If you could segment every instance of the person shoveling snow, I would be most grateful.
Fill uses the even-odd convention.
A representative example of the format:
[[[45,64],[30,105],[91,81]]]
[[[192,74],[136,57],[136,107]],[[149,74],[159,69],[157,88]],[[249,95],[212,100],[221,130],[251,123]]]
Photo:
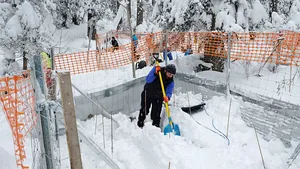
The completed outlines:
[[[159,127],[160,121],[160,116],[162,108],[162,103],[163,101],[167,102],[171,99],[174,86],[173,75],[176,74],[176,67],[172,64],[170,64],[165,67],[156,66],[151,69],[151,70],[146,77],[146,83],[144,87],[144,89],[141,95],[141,107],[138,119],[137,125],[142,128],[144,125],[144,121],[146,117],[146,116],[149,112],[150,106],[152,106],[151,111],[151,118],[153,122],[152,125]],[[163,95],[159,77],[158,76],[159,71],[161,71],[162,79],[163,79],[164,87],[166,91],[166,95],[164,98]]]

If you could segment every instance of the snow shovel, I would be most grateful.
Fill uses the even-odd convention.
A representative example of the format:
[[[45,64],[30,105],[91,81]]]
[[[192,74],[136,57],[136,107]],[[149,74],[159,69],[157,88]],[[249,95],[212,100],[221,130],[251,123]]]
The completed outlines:
[[[164,102],[169,122],[169,123],[164,129],[164,135],[167,135],[169,133],[174,132],[174,134],[180,136],[180,130],[178,125],[174,123],[173,122],[171,118],[170,110],[169,109],[168,102]],[[163,82],[161,73],[159,70],[158,74],[159,72],[159,77],[162,90],[163,96],[164,98],[166,95]],[[156,65],[159,66],[159,62],[158,62],[157,58],[154,57],[156,61]]]

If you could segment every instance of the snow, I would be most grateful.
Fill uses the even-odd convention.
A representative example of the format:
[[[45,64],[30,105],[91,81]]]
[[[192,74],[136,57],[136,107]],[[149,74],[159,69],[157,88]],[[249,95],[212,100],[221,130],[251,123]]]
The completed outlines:
[[[77,123],[83,126],[86,134],[124,169],[144,169],[167,168],[170,163],[172,169],[204,168],[209,169],[259,169],[263,168],[261,159],[255,135],[254,129],[247,126],[241,118],[241,111],[247,104],[238,97],[215,96],[206,101],[205,110],[192,115],[183,112],[179,107],[193,105],[203,101],[202,93],[183,93],[175,91],[170,103],[170,108],[173,121],[180,126],[182,136],[176,136],[172,135],[164,136],[160,129],[152,126],[150,117],[147,117],[144,129],[137,128],[136,121],[131,122],[126,115],[119,113],[113,116],[121,126],[113,126],[113,140],[111,138],[111,127],[110,120],[98,116],[86,121],[78,121]],[[242,62],[236,60],[231,67],[231,84],[236,89],[264,95],[293,103],[298,104],[300,99],[291,94],[300,92],[299,81],[295,82],[291,93],[287,91],[281,91],[281,95],[276,95],[277,86],[276,82],[289,77],[289,66],[280,66],[277,74],[270,73],[267,69],[262,70],[263,77],[258,78],[252,75],[247,79],[243,72],[245,68]],[[117,69],[94,72],[72,76],[72,82],[85,92],[90,93],[112,87],[133,80],[130,64]],[[283,166],[291,155],[297,143],[292,141],[292,148],[286,148],[280,140],[270,136],[269,141],[264,140],[261,135],[258,135],[267,169],[284,169]],[[58,30],[55,35],[55,40],[61,53],[69,53],[87,50],[86,23],[79,26],[73,26],[66,30]],[[4,168],[15,169],[16,167],[12,134],[3,112],[0,112],[0,169]],[[222,82],[226,79],[223,73],[209,71],[198,73],[193,73],[193,67],[201,63],[198,55],[183,56],[180,52],[172,52],[176,60],[169,63],[175,63],[180,72],[191,74],[204,78]],[[80,142],[84,168],[90,169],[97,168],[109,168],[89,147],[86,143]],[[37,27],[42,20],[34,13],[31,5],[26,1],[19,9],[18,15],[31,17],[21,17],[21,21],[32,28]],[[240,31],[241,27],[235,23],[232,15],[226,15],[229,11],[223,10],[217,14],[217,26],[223,25],[226,30]],[[268,14],[260,2],[256,0],[251,11],[252,22],[259,24],[268,18]],[[16,38],[22,31],[21,23],[17,15],[13,15],[6,25],[5,30],[11,38]],[[62,168],[70,168],[65,135],[60,137]],[[177,17],[182,16],[180,12],[184,11],[185,5],[178,5],[179,3],[188,4],[187,0],[176,0],[171,12],[172,16]],[[299,23],[299,10],[294,3],[294,14],[288,24],[291,28]],[[228,133],[230,142],[223,137],[227,132],[227,126],[230,101],[232,101],[230,110],[230,123]],[[51,17],[46,17],[48,22],[44,22],[42,29],[46,31],[51,30]],[[136,71],[137,77],[143,77],[148,73],[151,67]],[[14,58],[12,51],[5,51],[1,49],[1,57]],[[282,19],[278,14],[273,13],[275,19],[274,24],[282,24]],[[299,156],[294,162],[290,169],[300,168]],[[243,10],[238,13],[238,24],[245,23],[243,19]],[[106,24],[112,28],[111,21],[104,21],[98,24]],[[257,65],[251,62],[250,69],[257,69]],[[47,0],[47,4],[55,8],[55,4]],[[202,17],[208,20],[209,16],[203,12]],[[27,142],[25,147],[31,148],[30,142]],[[91,49],[95,49],[95,44],[93,40]],[[95,130],[96,118],[99,123]],[[137,116],[138,112],[133,112],[132,116]],[[29,164],[32,158],[28,153]],[[246,5],[246,0],[239,3]],[[159,11],[157,5],[153,10]],[[146,29],[144,24],[140,29]],[[177,23],[183,22],[178,18]],[[270,111],[270,116],[275,113]],[[167,123],[166,117],[163,124]],[[80,94],[74,91],[74,95]],[[113,141],[113,151],[111,145]],[[219,133],[215,128],[221,131]]]
[[[14,16],[10,18],[5,27],[5,30],[8,35],[9,36],[13,38],[14,39],[16,39],[18,35],[20,35],[22,31],[21,25],[19,21],[19,19],[17,15],[14,15]]]
[[[207,102],[206,112],[196,113],[192,118],[187,114],[181,111],[179,107],[171,107],[172,117],[173,121],[181,127],[181,137],[172,135],[168,136],[164,136],[160,129],[152,126],[150,119],[147,119],[143,129],[138,128],[135,121],[131,123],[128,117],[122,114],[118,114],[113,117],[120,122],[120,126],[114,130],[114,148],[112,156],[120,162],[124,168],[137,168],[142,169],[163,168],[167,168],[170,161],[172,168],[179,169],[183,168],[187,169],[196,167],[209,169],[226,168],[237,168],[260,169],[262,165],[256,140],[254,130],[246,126],[244,122],[240,117],[240,108],[244,103],[234,98],[231,109],[231,120],[229,131],[230,145],[228,145],[228,141],[219,135],[212,132],[205,127],[212,128],[212,119],[218,129],[225,133],[229,106],[229,99],[223,97],[214,97]],[[281,141],[277,139],[273,139],[268,143],[260,137],[260,141],[267,168],[277,168],[281,165],[283,160],[289,157],[291,150],[284,147]],[[102,134],[103,130],[100,123],[97,128],[97,134],[94,134],[94,119],[81,123],[85,128],[89,136],[95,140],[99,145],[103,145],[103,141]],[[111,148],[110,139],[110,120],[103,121],[105,125],[106,150],[109,154]],[[191,98],[199,96],[190,95]],[[102,121],[99,117],[97,121]],[[175,97],[181,97],[181,94]]]
[[[5,168],[15,169],[17,168],[16,165],[14,153],[14,147],[13,143],[12,134],[8,123],[3,112],[1,110],[0,115],[0,134],[1,132],[0,139],[0,169],[7,169]]]
[[[124,8],[124,3],[123,1],[119,3],[121,4],[119,8],[116,16],[113,22],[113,26],[112,30],[118,29],[117,28],[117,27],[119,23],[122,18],[122,17],[127,16],[127,12],[125,6]]]
[[[252,22],[256,24],[260,24],[263,21],[268,19],[268,15],[264,7],[260,2],[259,0],[255,0],[255,2],[253,4],[253,8],[251,12],[251,16]]]
[[[295,12],[295,13],[291,15],[291,21],[292,21],[296,24],[300,24],[299,18],[300,16],[300,12]]]
[[[19,7],[18,5],[18,10],[17,10],[15,15],[9,19],[5,27],[5,30],[9,37],[11,37],[15,39],[16,41],[17,36],[21,34],[23,30],[22,27],[30,28],[35,29],[33,28],[38,28],[41,23],[41,19],[37,14],[30,3],[26,1],[20,5]]]
[[[78,121],[78,123],[84,127],[85,134],[91,138],[111,156],[121,167],[131,169],[142,169],[167,168],[170,162],[171,168],[178,169],[187,169],[196,167],[209,169],[230,168],[260,169],[262,166],[261,158],[253,128],[249,128],[241,118],[241,108],[246,104],[238,98],[232,98],[232,102],[229,131],[230,146],[227,140],[210,130],[217,132],[213,127],[213,125],[224,134],[226,134],[229,106],[229,99],[224,96],[218,96],[206,101],[206,110],[190,116],[190,115],[181,111],[180,106],[184,106],[193,105],[202,101],[202,95],[190,92],[186,93],[175,92],[171,102],[170,108],[173,121],[180,126],[182,136],[164,136],[160,129],[152,126],[148,116],[144,129],[137,128],[136,121],[131,122],[127,116],[120,113],[113,116],[120,125],[119,127],[113,126],[113,154],[111,151],[111,127],[110,120],[106,119],[102,122],[101,116],[97,116],[87,121]],[[95,72],[73,76],[72,80],[76,85],[80,85],[84,91],[91,92],[121,84],[133,79],[131,73],[131,66],[126,66],[119,69]],[[285,163],[292,153],[296,143],[293,143],[292,148],[285,148],[280,140],[271,137],[269,142],[265,141],[259,134],[259,139],[267,168],[277,168]],[[85,143],[81,143],[82,156],[84,168],[110,168],[100,160],[96,160],[98,156],[94,154]],[[5,156],[7,163],[13,156],[13,146],[6,143],[12,143],[11,136],[5,135],[0,145],[9,155]],[[60,136],[61,146],[62,168],[69,168],[67,148],[65,137]],[[193,56],[181,56],[173,54],[179,59],[181,71],[189,72],[185,65],[193,60]],[[151,68],[148,68],[137,71],[137,77],[145,76]],[[1,129],[10,135],[10,130],[5,123],[1,123]],[[300,165],[299,160],[296,160],[291,169],[297,169]],[[105,126],[104,131],[105,149],[102,134],[103,131],[102,123]],[[95,118],[98,118],[98,122],[95,135]],[[212,76],[212,72],[204,72],[209,76],[217,78],[217,76]],[[2,121],[5,121],[2,113],[1,115]],[[133,112],[134,116],[139,112]],[[168,123],[165,119],[164,124]],[[205,76],[204,73],[200,76]]]
[[[188,1],[186,0],[174,0],[176,1],[172,1],[172,6],[171,10],[170,15],[175,18],[175,23],[182,24],[184,23],[184,20],[182,16],[184,15],[184,10],[185,12],[188,5]],[[166,0],[165,2],[167,2]]]
[[[284,23],[284,19],[276,12],[272,12],[272,23],[274,27],[281,27]]]
[[[40,23],[41,23],[41,19],[37,14],[30,3],[29,2],[25,0],[24,3],[21,4],[17,12],[16,13],[17,15],[20,19],[21,23],[25,24],[27,28],[35,28],[39,27]]]
[[[0,148],[0,169],[7,169],[5,168],[15,169],[16,167],[17,166],[13,165],[15,162],[15,160],[13,156],[6,151],[6,150],[1,147]]]
[[[8,59],[11,60],[11,59],[15,59],[14,51],[9,49],[5,47],[1,48],[0,49],[0,61],[1,59],[0,66],[0,75],[1,77],[4,73],[8,73],[8,71],[10,75],[14,74],[19,73],[21,69],[19,63],[15,62],[9,63]],[[4,59],[5,58],[7,59]]]

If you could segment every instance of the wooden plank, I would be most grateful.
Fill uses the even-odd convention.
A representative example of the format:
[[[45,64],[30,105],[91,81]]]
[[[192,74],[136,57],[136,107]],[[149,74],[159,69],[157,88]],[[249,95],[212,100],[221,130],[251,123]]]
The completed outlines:
[[[81,157],[80,146],[78,137],[78,133],[76,121],[75,111],[74,104],[71,81],[70,72],[58,72],[59,82],[61,93],[62,104],[64,115],[65,125],[67,140],[69,154],[70,160],[70,164],[72,169],[82,169],[82,161]]]

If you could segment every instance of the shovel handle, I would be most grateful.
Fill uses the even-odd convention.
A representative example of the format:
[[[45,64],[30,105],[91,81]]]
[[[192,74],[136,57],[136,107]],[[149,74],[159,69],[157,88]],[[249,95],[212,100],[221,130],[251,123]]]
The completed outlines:
[[[168,102],[164,102],[166,109],[167,114],[169,121],[169,123],[173,129],[173,124],[171,118],[170,112],[169,109]],[[161,71],[158,72],[161,86],[163,95],[164,98],[166,95],[163,82],[162,78]],[[154,57],[156,60],[156,65],[159,66],[158,59]]]

